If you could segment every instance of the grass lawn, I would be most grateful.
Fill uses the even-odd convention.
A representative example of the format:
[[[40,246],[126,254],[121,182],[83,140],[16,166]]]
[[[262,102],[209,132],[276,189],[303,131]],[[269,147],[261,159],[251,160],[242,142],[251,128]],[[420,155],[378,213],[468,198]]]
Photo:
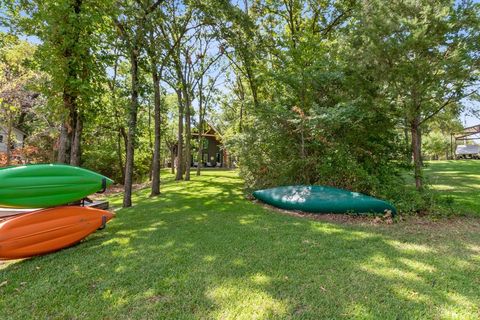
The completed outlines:
[[[449,161],[434,161],[428,162],[425,171],[426,176],[434,189],[440,193],[443,207],[448,207],[453,213],[460,214],[475,215],[480,216],[480,160],[451,160]]]
[[[51,255],[0,265],[0,314],[1,319],[160,319],[265,319],[276,318],[295,319],[344,318],[367,319],[479,319],[480,312],[480,219],[464,218],[434,222],[414,218],[392,225],[365,223],[337,223],[293,217],[273,212],[243,198],[241,190],[242,183],[235,173],[210,171],[188,183],[174,182],[170,176],[164,179],[163,196],[148,199],[148,190],[137,192],[135,199],[136,207],[118,211],[117,217],[105,229],[94,234],[81,244]]]

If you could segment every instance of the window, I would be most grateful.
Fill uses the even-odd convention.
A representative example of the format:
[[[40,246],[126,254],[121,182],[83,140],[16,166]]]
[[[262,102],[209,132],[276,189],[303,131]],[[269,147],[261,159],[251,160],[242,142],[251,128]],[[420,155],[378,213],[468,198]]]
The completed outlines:
[[[0,135],[0,143],[3,143],[3,135]]]

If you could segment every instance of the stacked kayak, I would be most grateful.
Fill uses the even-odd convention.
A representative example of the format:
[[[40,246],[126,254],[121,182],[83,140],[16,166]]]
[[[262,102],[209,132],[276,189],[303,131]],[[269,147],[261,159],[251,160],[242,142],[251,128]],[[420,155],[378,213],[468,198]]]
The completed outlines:
[[[88,207],[70,206],[52,208],[36,211],[11,218],[6,220],[0,224],[0,259],[15,259],[22,258],[50,253],[75,244],[100,228],[104,227],[107,221],[113,218],[113,214],[107,211]]]
[[[4,168],[0,170],[0,207],[12,209],[13,214],[0,221],[0,259],[15,259],[50,253],[77,243],[98,229],[105,227],[106,223],[114,217],[109,211],[69,204],[77,202],[94,193],[105,190],[113,181],[97,173],[74,166],[55,164],[38,164]]]
[[[38,165],[29,165],[7,168],[0,170],[0,207],[19,208],[42,208],[56,206],[70,203],[84,198],[111,185],[114,181],[92,171],[73,166],[56,164],[40,164]]]
[[[346,190],[323,186],[286,186],[268,189],[254,191],[253,196],[259,200],[276,207],[289,210],[296,210],[314,213],[346,213],[367,214],[371,213],[378,214],[385,214],[388,210],[394,215],[396,214],[396,208],[389,202],[355,192]]]

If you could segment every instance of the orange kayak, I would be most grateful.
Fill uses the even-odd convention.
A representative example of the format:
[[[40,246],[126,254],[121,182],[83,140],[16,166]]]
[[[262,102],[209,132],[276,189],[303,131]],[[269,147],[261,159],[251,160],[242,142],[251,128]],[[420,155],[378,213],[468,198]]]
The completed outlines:
[[[77,243],[93,232],[105,225],[107,221],[111,220],[114,216],[111,212],[103,210],[88,207],[70,206],[58,207],[40,210],[6,219],[0,222],[0,259],[15,259],[50,253]]]

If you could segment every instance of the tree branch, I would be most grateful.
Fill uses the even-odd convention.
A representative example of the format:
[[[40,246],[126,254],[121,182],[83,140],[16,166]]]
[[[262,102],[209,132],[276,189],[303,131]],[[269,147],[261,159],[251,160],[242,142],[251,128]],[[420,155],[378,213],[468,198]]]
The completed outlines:
[[[474,94],[479,90],[477,89],[465,95],[460,95],[452,94],[440,107],[435,110],[429,115],[419,122],[419,126],[420,125],[432,118],[450,104],[456,102],[457,102]],[[456,99],[453,98],[456,96]]]

